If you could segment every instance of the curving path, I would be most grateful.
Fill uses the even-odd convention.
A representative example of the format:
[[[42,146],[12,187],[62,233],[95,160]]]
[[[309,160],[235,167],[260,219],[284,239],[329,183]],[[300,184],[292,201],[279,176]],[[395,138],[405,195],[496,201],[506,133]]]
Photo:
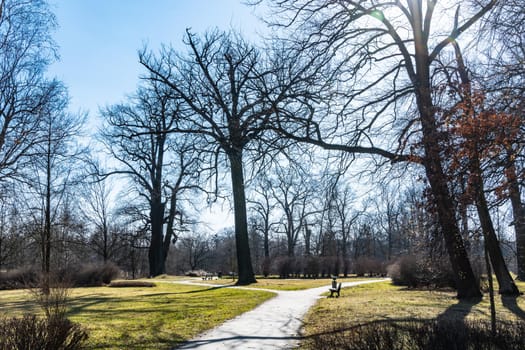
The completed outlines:
[[[220,350],[241,349],[255,349],[259,350],[280,349],[291,349],[297,347],[301,338],[300,331],[302,320],[309,308],[313,306],[321,294],[328,291],[329,286],[297,291],[281,291],[271,290],[276,296],[250,311],[244,313],[214,328],[185,343],[176,349]],[[365,281],[355,282],[346,282],[341,285],[347,287],[363,284],[384,281],[385,278]],[[230,287],[232,288],[255,289],[246,287]],[[189,282],[184,282],[190,284],[202,284]]]

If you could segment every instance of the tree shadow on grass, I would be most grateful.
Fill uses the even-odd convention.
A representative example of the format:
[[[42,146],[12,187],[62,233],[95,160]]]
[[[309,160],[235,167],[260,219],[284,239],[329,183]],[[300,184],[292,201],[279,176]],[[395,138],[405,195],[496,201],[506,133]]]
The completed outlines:
[[[180,350],[185,349],[194,349],[198,348],[202,346],[213,344],[224,345],[225,342],[231,342],[235,348],[242,348],[246,342],[253,340],[257,340],[261,342],[268,341],[276,340],[277,341],[281,340],[286,341],[299,341],[305,338],[301,336],[258,336],[233,335],[229,337],[214,338],[212,339],[203,339],[191,340],[180,343],[176,345],[174,349]]]
[[[504,307],[513,313],[522,320],[525,320],[525,311],[518,305],[517,300],[520,296],[506,296],[502,295],[501,298],[502,303]]]
[[[208,292],[228,287],[226,286],[213,286],[213,287],[201,289],[193,289],[188,291],[176,292],[165,292],[151,293],[130,297],[126,297],[122,298],[117,296],[99,296],[95,295],[91,296],[85,296],[77,298],[72,298],[68,301],[69,307],[68,315],[72,316],[88,312],[104,313],[105,312],[109,313],[114,312],[114,309],[105,310],[95,309],[90,309],[94,306],[101,304],[112,304],[117,305],[121,303],[129,303],[136,299],[138,302],[150,300],[153,303],[158,303],[163,300],[166,303],[175,303],[179,301],[178,299],[172,300],[168,297],[178,295],[184,295]],[[159,297],[166,299],[153,300]]]
[[[482,300],[481,296],[480,298],[462,299],[458,301],[458,303],[452,305],[447,308],[444,312],[437,316],[437,321],[446,320],[457,320],[464,321],[475,305],[479,304]]]
[[[221,289],[225,288],[229,288],[231,286],[224,285],[220,285],[218,286],[214,286],[209,288],[193,290],[183,292],[175,293],[178,294],[192,294],[206,292]]]

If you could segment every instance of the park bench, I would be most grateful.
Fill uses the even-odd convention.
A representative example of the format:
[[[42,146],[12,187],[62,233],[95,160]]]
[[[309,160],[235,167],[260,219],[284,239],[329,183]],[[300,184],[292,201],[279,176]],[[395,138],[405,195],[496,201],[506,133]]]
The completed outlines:
[[[339,283],[337,287],[338,288],[329,288],[330,293],[330,297],[333,297],[334,293],[339,297],[340,296],[340,292],[342,284],[343,283]]]

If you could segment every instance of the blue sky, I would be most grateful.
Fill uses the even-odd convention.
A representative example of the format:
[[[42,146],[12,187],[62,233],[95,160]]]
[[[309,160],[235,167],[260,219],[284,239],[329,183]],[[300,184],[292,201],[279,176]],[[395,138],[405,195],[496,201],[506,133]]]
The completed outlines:
[[[59,28],[53,35],[59,47],[60,61],[50,66],[49,75],[55,76],[67,85],[71,97],[70,108],[71,112],[89,112],[88,132],[95,132],[100,124],[98,109],[108,104],[123,102],[127,95],[133,93],[136,89],[140,74],[144,72],[138,62],[138,50],[147,44],[149,48],[156,50],[163,44],[171,44],[177,48],[183,48],[182,41],[186,28],[191,28],[194,33],[203,33],[206,29],[218,27],[225,30],[232,28],[239,30],[248,38],[257,39],[257,33],[262,31],[264,26],[253,13],[254,9],[243,4],[241,0],[49,0],[56,16]],[[228,204],[223,203],[201,211],[201,219],[216,229],[234,224]]]
[[[163,43],[179,47],[186,28],[200,34],[209,28],[217,27],[224,30],[234,27],[249,36],[253,36],[264,27],[253,13],[254,9],[243,4],[241,0],[51,0],[51,4],[58,21],[59,27],[54,37],[59,46],[60,60],[50,68],[49,73],[61,80],[68,86],[71,98],[70,110],[88,112],[91,120],[95,124],[99,106],[122,102],[127,94],[132,93],[136,88],[139,75],[143,72],[138,62],[137,52],[145,44],[155,50]]]

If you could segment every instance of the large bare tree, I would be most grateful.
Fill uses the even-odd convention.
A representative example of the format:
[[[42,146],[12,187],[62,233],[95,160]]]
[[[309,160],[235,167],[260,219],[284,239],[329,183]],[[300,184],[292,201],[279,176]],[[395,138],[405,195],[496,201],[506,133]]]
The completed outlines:
[[[484,66],[484,72],[477,75],[484,78],[483,85],[496,109],[501,113],[513,115],[515,119],[521,121],[519,126],[520,132],[507,142],[500,161],[503,166],[503,171],[498,168],[498,172],[504,174],[505,191],[511,202],[516,241],[517,269],[518,279],[525,280],[525,205],[522,199],[524,166],[524,139],[522,135],[524,131],[523,116],[525,112],[525,67],[523,63],[525,59],[525,11],[522,1],[516,0],[499,1],[497,8],[486,21],[484,36],[494,39],[487,44],[496,49],[487,50],[489,66]],[[516,128],[512,128],[508,134],[515,133]]]
[[[166,48],[157,56],[145,51],[141,53],[140,60],[149,72],[148,79],[164,85],[172,91],[173,98],[181,102],[179,116],[172,127],[170,132],[194,135],[204,146],[202,150],[208,152],[210,164],[216,171],[219,165],[227,163],[230,173],[234,211],[236,247],[239,275],[238,284],[248,284],[255,281],[250,253],[247,223],[245,184],[245,162],[250,155],[254,155],[253,160],[264,158],[274,141],[269,136],[267,130],[274,111],[274,103],[285,98],[286,87],[278,80],[273,66],[261,51],[244,41],[238,34],[225,32],[212,31],[200,37],[187,31],[185,42],[188,52],[179,52]]]
[[[149,276],[156,276],[165,273],[165,265],[170,245],[177,240],[175,229],[178,222],[177,218],[181,213],[179,200],[184,191],[197,187],[196,164],[199,159],[195,154],[195,148],[192,140],[184,135],[176,135],[168,133],[174,126],[178,117],[179,109],[164,88],[154,81],[147,81],[130,100],[129,104],[120,104],[108,107],[101,111],[105,121],[105,126],[101,131],[101,138],[111,157],[117,160],[118,166],[99,175],[105,176],[118,174],[126,176],[132,180],[134,193],[139,195],[134,207],[140,212],[147,213],[142,216],[146,222],[146,226],[151,234],[148,254],[149,260]],[[139,208],[141,203],[146,203],[145,208]]]
[[[442,68],[439,64],[440,56],[450,48],[450,43],[470,29],[495,6],[496,0],[469,3],[459,8],[459,1],[439,3],[433,0],[381,1],[351,1],[286,0],[270,2],[279,16],[278,24],[295,30],[292,35],[297,50],[295,56],[313,52],[328,61],[331,73],[319,78],[322,82],[330,81],[334,89],[322,99],[307,103],[302,114],[288,108],[280,109],[281,123],[279,127],[284,135],[296,140],[316,144],[327,149],[381,156],[393,162],[411,161],[422,165],[429,185],[455,276],[459,298],[479,297],[481,293],[472,269],[456,219],[456,215],[444,168],[446,157],[442,143],[443,131],[438,122],[439,102],[435,94],[435,82]]]

